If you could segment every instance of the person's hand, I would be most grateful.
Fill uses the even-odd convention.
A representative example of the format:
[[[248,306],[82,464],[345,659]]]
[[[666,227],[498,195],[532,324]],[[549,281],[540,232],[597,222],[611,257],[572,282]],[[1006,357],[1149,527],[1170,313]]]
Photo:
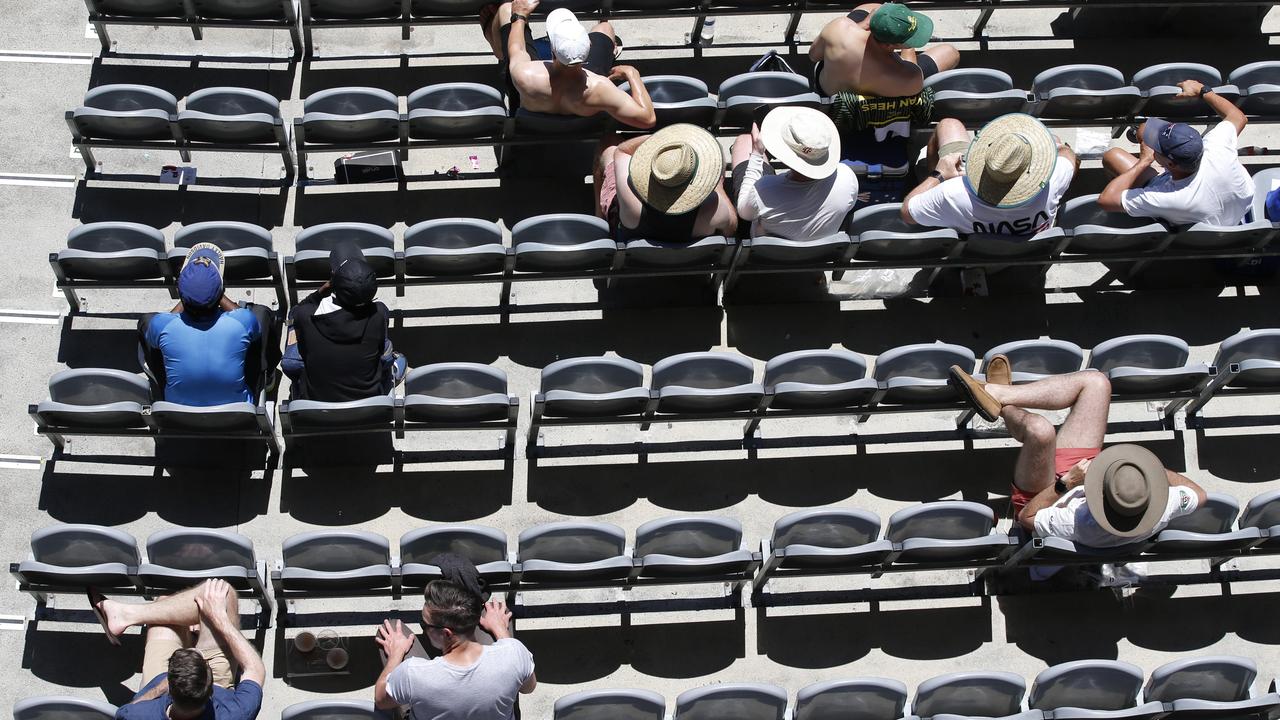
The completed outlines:
[[[413,645],[413,638],[403,633],[403,625],[401,621],[387,619],[377,630],[375,640],[390,660],[401,660],[407,655]]]
[[[960,170],[959,166],[963,156],[959,153],[953,153],[939,158],[936,171],[940,173],[944,181],[960,176]]]
[[[608,77],[612,81],[616,82],[622,80],[631,81],[639,77],[639,72],[632,65],[616,65],[611,68]]]
[[[489,600],[485,605],[478,624],[497,639],[510,636],[510,621],[512,614],[503,601]]]
[[[1198,97],[1203,90],[1204,86],[1201,82],[1189,79],[1180,82],[1176,85],[1182,90],[1176,97],[1183,98]]]
[[[767,157],[766,150],[761,138],[759,126],[753,122],[750,133],[752,140],[752,152]]]
[[[1144,143],[1140,144],[1139,162],[1141,163],[1150,164],[1154,162],[1155,158],[1153,149]]]
[[[512,12],[523,16],[527,18],[532,14],[539,4],[539,0],[513,0],[512,5]]]
[[[1083,484],[1088,468],[1092,461],[1091,459],[1083,459],[1075,464],[1063,477],[1063,481],[1068,489],[1072,489]]]
[[[211,579],[204,582],[201,586],[194,599],[202,622],[209,627],[224,628],[229,619],[226,610],[229,595],[232,591],[231,587],[225,580],[217,579]]]

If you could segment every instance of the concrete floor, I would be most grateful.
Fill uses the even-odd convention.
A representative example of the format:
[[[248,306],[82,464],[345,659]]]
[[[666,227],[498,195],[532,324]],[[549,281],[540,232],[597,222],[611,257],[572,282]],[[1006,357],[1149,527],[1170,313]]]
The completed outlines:
[[[283,257],[300,228],[333,220],[375,221],[397,233],[425,218],[472,214],[505,224],[546,211],[589,211],[590,187],[567,181],[469,179],[412,183],[407,190],[313,186],[298,190],[209,184],[215,177],[279,178],[279,161],[271,156],[196,156],[201,182],[184,190],[148,182],[84,181],[61,116],[92,86],[113,82],[153,83],[181,96],[199,87],[233,83],[282,96],[286,118],[300,111],[300,98],[321,88],[369,83],[403,95],[429,82],[468,79],[497,83],[496,67],[474,27],[418,28],[406,43],[395,29],[319,31],[314,62],[290,64],[285,32],[210,30],[202,43],[175,29],[112,27],[119,54],[100,57],[79,2],[0,4],[0,135],[10,140],[0,162],[0,208],[12,229],[0,276],[0,486],[8,522],[0,523],[0,559],[26,558],[31,531],[59,521],[115,525],[139,538],[174,525],[235,529],[253,539],[260,559],[275,560],[285,537],[317,527],[365,529],[392,539],[428,523],[469,522],[501,528],[511,539],[528,526],[565,518],[599,519],[632,531],[645,520],[682,513],[715,514],[739,519],[751,544],[768,535],[776,519],[798,508],[832,505],[864,507],[885,518],[899,508],[935,499],[999,500],[1006,493],[1015,444],[996,433],[966,449],[960,441],[876,443],[759,451],[665,452],[664,442],[733,438],[734,424],[655,427],[644,465],[632,454],[527,461],[521,447],[509,472],[497,462],[383,464],[269,471],[212,468],[214,458],[188,454],[163,473],[153,467],[151,442],[75,440],[69,458],[50,464],[48,443],[34,434],[24,406],[46,396],[46,379],[60,368],[104,366],[136,370],[130,317],[68,317],[46,262],[76,224],[108,219],[144,222],[172,234],[180,225],[219,218],[269,226]],[[911,687],[934,675],[962,669],[1008,669],[1030,679],[1048,664],[1083,658],[1119,658],[1150,670],[1172,659],[1224,652],[1254,657],[1268,683],[1280,670],[1274,583],[1140,593],[1123,601],[1106,592],[980,600],[908,601],[779,608],[525,619],[519,633],[535,654],[540,687],[521,703],[525,718],[549,718],[555,698],[588,688],[638,687],[674,698],[684,690],[720,681],[770,681],[794,692],[811,682],[864,675],[895,677]],[[678,352],[729,347],[762,362],[788,350],[840,345],[871,356],[901,344],[945,340],[982,352],[1007,340],[1048,336],[1090,345],[1137,331],[1178,335],[1193,345],[1193,360],[1211,361],[1217,342],[1242,328],[1276,326],[1276,285],[1227,285],[1205,266],[1161,270],[1143,291],[1076,292],[1104,275],[1104,268],[1083,266],[1051,270],[1043,293],[997,289],[991,298],[964,298],[944,290],[931,298],[843,302],[643,305],[546,312],[538,304],[592,302],[597,297],[589,282],[529,284],[516,289],[517,312],[504,324],[494,312],[497,288],[459,286],[380,298],[399,310],[471,306],[472,314],[439,314],[407,320],[392,333],[413,366],[449,359],[492,363],[508,372],[512,389],[526,402],[541,367],[560,358],[611,352],[647,363]],[[142,642],[135,630],[119,650],[109,647],[92,623],[32,622],[32,599],[12,591],[1,594],[0,681],[0,709],[23,697],[62,693],[126,703],[139,682]],[[1115,435],[1112,440],[1141,440],[1209,490],[1247,499],[1280,486],[1274,398],[1213,402],[1208,416],[1263,415],[1259,428]],[[1111,42],[1025,39],[962,44],[966,65],[1006,67],[1024,87],[1037,70],[1063,62],[1107,62],[1127,72],[1163,60],[1196,60],[1225,70],[1276,54],[1272,37],[1256,39]],[[304,602],[299,611],[362,611],[363,624],[329,627],[346,639],[354,657],[350,676],[288,680],[277,642],[297,631],[273,627],[262,636],[270,674],[262,717],[274,717],[290,703],[327,696],[368,698],[378,670],[370,637],[383,600]],[[766,47],[724,48],[728,42],[777,42],[783,17],[722,18],[715,45],[695,66],[710,86],[746,68]],[[682,43],[690,20],[617,22],[629,49],[624,59],[646,73],[691,72],[692,51],[642,49]],[[164,292],[86,292],[89,313],[132,313],[169,307]],[[426,175],[478,158],[483,172],[495,168],[491,148],[415,152],[410,172]],[[987,30],[993,38],[1045,35],[1055,12],[998,12]],[[106,173],[152,177],[177,155],[101,151]],[[949,416],[876,416],[859,430],[868,435],[947,428]],[[495,447],[497,437],[421,435],[397,442],[405,451]],[[548,430],[551,445],[635,441],[636,430]],[[849,432],[848,420],[764,427],[765,436]],[[963,36],[976,12],[937,13],[939,36]],[[963,581],[963,573],[879,579],[878,585]],[[1118,404],[1111,420],[1152,420],[1155,408]],[[717,590],[663,587],[639,595],[669,600]],[[1097,162],[1087,162],[1072,195],[1098,189]],[[1252,126],[1242,144],[1278,146],[1275,130]],[[801,39],[812,37],[831,15],[813,15],[802,22]],[[807,586],[861,588],[871,581],[850,577]],[[616,592],[571,593],[571,600],[608,602]],[[270,304],[269,291],[238,291],[233,297]],[[316,178],[328,178],[332,156],[315,157]],[[83,599],[58,597],[55,609],[85,609]],[[1263,30],[1280,30],[1280,13],[1271,11]]]

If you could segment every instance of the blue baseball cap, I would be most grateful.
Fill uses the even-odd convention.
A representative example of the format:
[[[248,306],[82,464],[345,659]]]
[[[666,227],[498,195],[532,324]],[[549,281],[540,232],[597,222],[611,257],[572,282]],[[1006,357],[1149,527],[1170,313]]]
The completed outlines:
[[[1170,123],[1161,119],[1151,118],[1144,123],[1143,142],[1155,152],[1169,159],[1181,169],[1192,171],[1197,170],[1203,151],[1203,141],[1201,135],[1185,123]]]
[[[211,243],[198,243],[191,248],[180,271],[177,283],[180,298],[185,308],[196,309],[210,309],[217,306],[223,294],[223,277],[224,259],[222,249]]]
[[[1270,191],[1266,197],[1265,206],[1266,219],[1272,222],[1280,222],[1280,187]]]

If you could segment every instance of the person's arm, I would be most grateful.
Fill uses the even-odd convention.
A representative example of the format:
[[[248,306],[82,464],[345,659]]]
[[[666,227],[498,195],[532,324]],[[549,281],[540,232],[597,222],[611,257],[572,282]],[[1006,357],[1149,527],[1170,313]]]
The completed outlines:
[[[1090,460],[1082,460],[1070,469],[1062,478],[1066,488],[1065,493],[1058,493],[1054,482],[1050,484],[1031,499],[1018,515],[1017,522],[1029,533],[1035,534],[1035,515],[1041,511],[1052,506],[1064,495],[1083,483]]]
[[[607,79],[613,82],[627,81],[630,93],[609,92],[607,88],[602,88],[604,96],[603,109],[616,119],[631,126],[646,129],[656,126],[656,115],[651,98],[636,69],[629,65],[619,65],[612,68]]]
[[[375,684],[374,692],[375,708],[383,710],[398,708],[401,703],[391,696],[387,688],[388,678],[395,669],[401,665],[413,645],[413,638],[405,633],[400,620],[387,620],[378,628],[375,640],[387,655],[387,662]]]
[[[241,681],[253,681],[261,687],[265,682],[265,666],[255,649],[233,623],[226,610],[229,595],[233,592],[229,584],[222,580],[212,580],[205,583],[195,598],[201,621],[212,630],[220,641],[220,645],[228,649],[241,669]]]
[[[814,40],[811,44],[808,54],[809,59],[815,63],[822,61],[824,56],[826,41],[825,37],[826,31],[826,26]]]
[[[513,82],[519,66],[533,61],[525,45],[525,30],[528,25],[528,18],[538,5],[540,0],[513,0],[511,10],[512,14],[510,31],[506,50],[507,54],[509,71],[512,76]]]
[[[962,156],[958,154],[952,154],[939,159],[936,170],[927,177],[907,194],[901,205],[900,213],[904,222],[912,225],[919,224],[910,212],[910,205],[913,199],[941,185],[945,181],[960,175],[959,162]]]
[[[1070,146],[1055,135],[1054,138],[1058,148],[1057,153],[1058,157],[1064,158],[1071,162],[1074,167],[1074,172],[1078,172],[1080,167],[1080,160],[1076,154]]]
[[[761,140],[758,125],[753,123],[751,130],[752,148],[738,192],[738,198],[736,209],[739,218],[749,221],[756,219],[759,211],[758,198],[755,188],[756,182],[763,176],[763,168],[766,151]]]
[[[1182,98],[1199,97],[1205,101],[1223,120],[1232,124],[1235,128],[1237,136],[1241,133],[1249,121],[1241,110],[1229,101],[1216,93],[1210,88],[1205,88],[1203,83],[1193,80],[1185,80],[1176,85],[1182,90],[1176,97]]]
[[[1110,181],[1099,196],[1098,205],[1106,211],[1120,213],[1125,212],[1123,202],[1124,194],[1132,189],[1142,175],[1154,162],[1154,154],[1151,148],[1142,143],[1138,161],[1127,170]]]
[[[129,704],[136,704],[153,700],[167,693],[168,689],[167,676],[146,692],[130,702]]]
[[[1177,472],[1166,469],[1166,474],[1170,487],[1185,487],[1194,492],[1197,498],[1197,507],[1203,506],[1207,500],[1207,493],[1203,488],[1193,481]]]
[[[490,600],[485,603],[479,622],[480,627],[486,631],[497,641],[513,638],[510,625],[512,614],[503,601]],[[532,692],[537,684],[535,673],[531,671],[529,676],[518,689],[521,694],[527,694]]]
[[[738,217],[733,205],[730,201],[724,188],[723,179],[717,185],[713,194],[716,201],[716,206],[711,220],[712,234],[719,234],[729,238],[736,235],[738,224]]]
[[[632,155],[623,152],[620,145],[614,161],[619,219],[622,225],[629,227],[634,227],[638,224],[642,208],[642,202],[632,189],[629,180],[629,166]]]

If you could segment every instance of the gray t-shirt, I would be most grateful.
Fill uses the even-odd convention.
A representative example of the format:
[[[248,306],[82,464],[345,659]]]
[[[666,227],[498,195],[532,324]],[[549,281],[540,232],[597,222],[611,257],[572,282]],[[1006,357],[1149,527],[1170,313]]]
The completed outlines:
[[[428,660],[416,657],[409,657],[388,676],[387,691],[391,698],[402,705],[411,705],[414,720],[512,720],[519,688],[534,674],[534,662],[531,654],[523,644],[514,638],[506,638],[484,647],[479,660],[471,666],[462,667],[447,663],[443,657]]]

